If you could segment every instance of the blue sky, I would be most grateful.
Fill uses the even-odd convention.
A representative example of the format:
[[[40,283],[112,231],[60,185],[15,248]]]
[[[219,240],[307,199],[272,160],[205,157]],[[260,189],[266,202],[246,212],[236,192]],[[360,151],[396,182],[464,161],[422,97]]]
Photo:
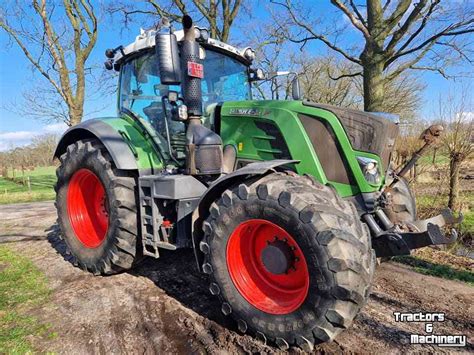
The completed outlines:
[[[46,122],[22,116],[7,109],[13,105],[21,102],[22,92],[28,89],[32,82],[42,79],[33,71],[30,64],[16,45],[11,45],[5,32],[0,29],[0,150],[4,150],[13,145],[20,145],[27,144],[34,135],[45,133],[61,133],[65,128],[64,124],[52,122]],[[128,29],[118,30],[118,22],[103,14],[99,23],[99,35],[97,43],[89,59],[90,64],[101,65],[105,59],[104,53],[105,49],[111,47],[132,42],[139,31],[140,23],[132,23]],[[438,99],[470,79],[465,79],[457,82],[449,81],[440,76],[430,72],[421,74],[422,80],[427,86],[423,94],[423,101],[420,108],[420,117],[427,119],[433,116]],[[97,111],[94,116],[108,116],[115,115],[115,97],[110,96],[99,101],[87,101],[85,107],[86,112]],[[307,1],[313,4],[317,3],[317,7],[312,6],[318,14],[323,14],[333,21],[346,21],[341,13],[334,10],[328,1]],[[269,20],[270,16],[266,8],[264,0],[254,2],[253,9],[254,23]],[[323,45],[314,43],[305,49],[312,55],[324,54],[328,51]],[[241,26],[234,29],[233,38],[240,38],[239,42],[245,43],[245,29]],[[354,30],[349,30],[344,40],[347,44],[358,39],[357,34]],[[468,68],[454,67],[454,71]],[[93,1],[98,8],[99,2]],[[90,92],[95,89],[89,87]],[[245,13],[244,18],[249,17]]]

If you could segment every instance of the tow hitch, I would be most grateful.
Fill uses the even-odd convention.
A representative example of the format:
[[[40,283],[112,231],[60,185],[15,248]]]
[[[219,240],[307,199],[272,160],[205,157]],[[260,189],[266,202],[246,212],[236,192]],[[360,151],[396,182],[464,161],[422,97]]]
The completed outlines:
[[[399,231],[397,227],[381,232],[371,240],[377,257],[383,257],[401,255],[410,255],[410,250],[432,245],[449,244],[453,242],[457,239],[457,233],[455,229],[451,229],[450,234],[446,236],[441,229],[444,225],[450,225],[462,222],[464,216],[455,217],[450,209],[444,209],[440,215],[428,219],[415,221],[406,226],[414,232],[405,232]]]
[[[455,229],[451,229],[450,233],[446,237],[440,227],[456,224],[462,222],[464,216],[455,217],[450,209],[444,209],[440,215],[427,219],[402,223],[392,222],[382,209],[378,208],[371,212],[362,216],[364,220],[370,228],[372,235],[372,244],[377,257],[384,257],[400,255],[410,255],[410,250],[432,245],[449,244],[453,242],[457,239],[457,233]],[[424,141],[424,144],[405,165],[398,173],[394,173],[392,182],[389,184],[380,198],[380,205],[385,206],[390,203],[387,198],[388,193],[397,182],[406,175],[424,153],[433,145],[437,142],[444,128],[439,125],[433,125],[424,131],[420,138]]]

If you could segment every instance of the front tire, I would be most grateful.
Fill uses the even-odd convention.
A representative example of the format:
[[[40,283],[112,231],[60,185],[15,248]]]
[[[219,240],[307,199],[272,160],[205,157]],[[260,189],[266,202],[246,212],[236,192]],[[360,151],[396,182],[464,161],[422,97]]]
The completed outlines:
[[[417,218],[416,203],[415,197],[406,178],[400,177],[396,184],[388,191],[391,195],[391,204],[383,210],[389,218],[394,224],[401,225],[416,221]],[[391,180],[388,180],[386,185],[390,184]]]
[[[70,261],[85,270],[95,274],[112,274],[129,269],[136,265],[141,258],[141,252],[138,241],[137,199],[136,178],[133,173],[116,169],[105,147],[97,140],[82,140],[69,145],[66,152],[60,158],[61,165],[57,168],[56,205],[61,235],[65,242]]]
[[[308,351],[316,344],[332,340],[336,335],[349,326],[367,300],[374,272],[375,258],[368,231],[360,222],[354,206],[350,203],[342,200],[333,190],[306,177],[278,174],[269,175],[257,181],[241,184],[224,192],[221,198],[210,207],[210,215],[203,224],[204,238],[199,247],[205,254],[203,269],[211,278],[210,292],[219,297],[222,303],[222,312],[233,316],[237,321],[238,328],[243,332],[249,331],[261,339],[275,344],[283,349],[296,345]]]

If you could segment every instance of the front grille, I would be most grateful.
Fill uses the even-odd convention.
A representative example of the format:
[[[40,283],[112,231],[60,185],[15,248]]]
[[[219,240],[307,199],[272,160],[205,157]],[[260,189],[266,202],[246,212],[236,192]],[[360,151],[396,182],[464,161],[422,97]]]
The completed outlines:
[[[327,179],[331,181],[345,184],[356,185],[354,179],[346,161],[342,149],[337,141],[337,140],[331,127],[327,125],[322,121],[314,117],[303,115],[299,115],[300,120],[313,146],[313,148],[319,160]]]

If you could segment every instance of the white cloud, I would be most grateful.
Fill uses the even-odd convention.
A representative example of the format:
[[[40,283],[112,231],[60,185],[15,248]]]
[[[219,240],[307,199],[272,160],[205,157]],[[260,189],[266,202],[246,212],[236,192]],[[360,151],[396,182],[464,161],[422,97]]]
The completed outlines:
[[[53,124],[49,124],[44,126],[40,129],[36,131],[12,131],[8,132],[4,131],[0,131],[0,151],[5,151],[10,149],[14,147],[24,146],[29,144],[34,137],[45,134],[61,134],[69,127],[63,123],[55,123]]]
[[[55,124],[51,124],[47,125],[43,128],[44,132],[49,133],[62,133],[69,127],[64,123],[53,123]]]
[[[0,133],[0,140],[8,140],[12,141],[17,140],[21,141],[31,139],[35,136],[35,132],[29,131],[17,131],[13,132],[6,132]]]
[[[456,119],[461,119],[461,121],[469,121],[474,120],[474,112],[460,112],[456,114]]]

